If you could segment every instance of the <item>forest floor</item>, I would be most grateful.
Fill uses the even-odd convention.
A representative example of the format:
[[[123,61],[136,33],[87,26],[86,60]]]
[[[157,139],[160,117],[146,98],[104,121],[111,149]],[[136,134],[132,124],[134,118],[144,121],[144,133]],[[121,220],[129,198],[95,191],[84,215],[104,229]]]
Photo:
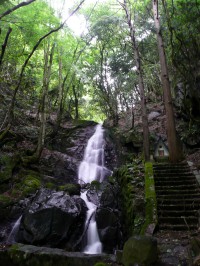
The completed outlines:
[[[158,245],[159,255],[159,260],[156,266],[189,266],[193,265],[193,258],[194,254],[192,253],[191,246],[191,242],[194,237],[196,237],[200,236],[199,232],[169,231],[158,231],[154,236],[156,237]]]

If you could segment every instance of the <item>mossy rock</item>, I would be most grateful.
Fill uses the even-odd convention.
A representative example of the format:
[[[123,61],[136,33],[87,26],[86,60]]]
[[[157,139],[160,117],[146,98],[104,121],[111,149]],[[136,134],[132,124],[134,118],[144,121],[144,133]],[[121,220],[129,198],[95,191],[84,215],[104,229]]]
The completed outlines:
[[[55,184],[51,182],[47,182],[45,185],[46,188],[54,190],[52,189],[56,189],[56,185]]]
[[[137,264],[147,265],[151,265],[157,261],[158,254],[157,247],[157,243],[156,239],[151,237],[145,236],[133,236],[127,240],[124,246],[123,251],[122,262],[124,266],[131,266]]]
[[[101,185],[101,183],[99,181],[95,180],[91,182],[91,187],[89,188],[94,189],[97,191],[100,189]]]
[[[0,157],[0,184],[5,183],[3,182],[7,182],[11,179],[12,175],[13,168],[14,168],[18,160],[17,158],[8,156],[9,155],[5,155]]]
[[[0,221],[3,221],[10,213],[12,205],[15,203],[15,200],[9,196],[4,194],[0,194]]]
[[[33,193],[37,190],[40,189],[41,185],[40,177],[39,176],[28,174],[30,175],[25,176],[22,180],[22,182],[18,183],[15,187],[15,188],[19,188],[19,192],[20,190],[22,194],[24,196],[26,196]]]
[[[11,205],[9,204],[13,203],[13,200],[10,196],[3,194],[1,194],[0,197],[0,206],[1,206],[5,207]]]
[[[97,123],[93,121],[83,120],[74,120],[72,121],[74,126],[78,127],[82,127],[93,126],[97,125]]]
[[[66,184],[61,186],[60,185],[58,189],[66,192],[71,196],[76,195],[80,195],[81,187],[79,184],[73,184],[70,183]]]

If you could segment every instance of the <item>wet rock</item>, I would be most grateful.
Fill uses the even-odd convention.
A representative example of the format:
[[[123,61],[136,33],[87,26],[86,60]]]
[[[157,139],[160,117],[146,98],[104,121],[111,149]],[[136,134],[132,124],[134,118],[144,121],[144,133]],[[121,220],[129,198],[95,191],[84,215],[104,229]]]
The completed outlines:
[[[159,112],[153,111],[149,113],[148,117],[148,121],[152,120],[156,118],[162,114]]]
[[[60,184],[73,183],[77,183],[77,170],[79,162],[74,158],[66,154],[57,151],[53,151],[46,149],[44,149],[41,156],[40,165],[40,169],[43,173],[53,177],[56,183],[62,185]]]
[[[42,247],[38,247],[31,245],[16,244],[18,245],[11,246],[8,250],[0,250],[0,257],[1,265],[14,266],[37,266],[42,265],[49,266],[53,266],[57,265],[62,266],[93,266],[97,264],[95,263],[101,262],[101,263],[105,262],[110,264],[115,262],[115,256],[113,255],[100,254],[96,255],[87,254],[76,252],[77,253],[67,252],[65,250],[54,248]]]
[[[22,243],[26,243],[40,245],[44,245],[52,247],[63,247],[63,246],[67,249],[72,249],[76,242],[76,238],[78,238],[82,235],[84,228],[84,224],[86,213],[87,208],[84,201],[80,197],[76,196],[71,197],[66,193],[62,191],[58,192],[45,189],[41,189],[38,193],[36,197],[30,206],[26,210],[23,215],[22,218],[18,234],[17,235],[17,241]]]
[[[114,208],[112,209],[117,208],[118,203],[117,200],[118,187],[116,185],[112,185],[106,182],[103,182],[101,186],[102,192],[101,198],[100,199],[100,203],[101,207],[105,207]]]
[[[100,202],[101,193],[103,192],[96,190],[98,189],[92,188],[90,188],[87,193],[86,195],[87,195],[88,200],[97,206],[99,206]]]
[[[115,169],[118,165],[118,159],[116,143],[117,142],[115,138],[108,129],[105,129],[104,133],[105,149],[104,147],[105,161],[105,166],[111,170]],[[111,172],[107,172],[105,177],[110,176],[113,174]]]
[[[123,249],[123,254],[122,261],[124,266],[128,266],[136,264],[149,265],[150,265],[156,262],[158,254],[157,253],[157,243],[156,239],[151,237],[145,236],[134,236],[130,238],[126,241],[126,242]]]
[[[104,252],[112,253],[116,247],[120,244],[121,238],[120,228],[119,221],[119,217],[110,209],[102,208],[98,208],[96,214],[96,219],[100,241],[102,242],[103,246]]]

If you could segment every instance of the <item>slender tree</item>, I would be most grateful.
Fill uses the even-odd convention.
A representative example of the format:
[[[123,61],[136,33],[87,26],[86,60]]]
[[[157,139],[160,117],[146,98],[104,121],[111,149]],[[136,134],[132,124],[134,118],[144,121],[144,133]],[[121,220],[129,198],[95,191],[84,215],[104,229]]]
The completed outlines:
[[[173,105],[170,86],[168,70],[165,52],[163,39],[161,29],[159,17],[158,6],[158,0],[153,0],[153,10],[155,26],[157,34],[158,49],[160,62],[161,70],[161,80],[163,88],[164,94],[164,100],[166,115],[166,120],[167,136],[169,149],[169,153],[170,161],[174,163],[179,161],[182,157],[182,154],[180,145],[178,141],[176,131],[174,114]]]
[[[44,60],[43,81],[42,90],[39,108],[40,126],[38,138],[37,148],[32,156],[25,157],[22,159],[25,164],[36,161],[39,159],[44,146],[46,129],[47,108],[47,101],[49,86],[50,82],[51,72],[53,61],[55,43],[50,47],[51,46],[49,39],[47,45],[44,45]]]
[[[147,112],[145,96],[145,91],[143,77],[140,55],[137,42],[135,36],[135,29],[131,15],[128,5],[128,1],[124,0],[123,3],[120,3],[124,10],[125,11],[127,23],[129,27],[129,32],[131,40],[132,49],[134,54],[136,65],[138,77],[139,85],[140,96],[141,102],[142,114],[143,134],[143,149],[144,153],[145,161],[148,161],[150,158],[150,153],[149,134]]]

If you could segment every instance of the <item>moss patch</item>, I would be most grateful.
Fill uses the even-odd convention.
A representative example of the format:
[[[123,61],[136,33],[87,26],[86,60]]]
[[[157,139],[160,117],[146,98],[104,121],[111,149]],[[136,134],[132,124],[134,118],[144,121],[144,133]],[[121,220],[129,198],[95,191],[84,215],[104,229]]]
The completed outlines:
[[[79,184],[74,184],[68,183],[70,184],[66,184],[61,186],[60,185],[58,189],[66,192],[71,196],[74,195],[80,195],[80,192],[81,188]]]
[[[153,166],[151,162],[147,162],[145,165],[145,196],[146,204],[145,208],[146,212],[145,219],[145,223],[143,227],[141,232],[142,234],[149,233],[153,233],[153,231],[155,227],[157,224],[157,205],[155,188],[154,181],[153,170]]]
[[[41,179],[41,178],[37,172],[31,171],[22,171],[16,175],[14,180],[14,184],[12,190],[9,192],[12,197],[15,197],[19,199],[19,198],[24,197],[35,192],[37,190],[42,186]]]
[[[23,183],[23,193],[24,197],[26,195],[34,192],[41,187],[41,181],[38,179],[40,178],[35,176],[29,175],[25,177]]]

